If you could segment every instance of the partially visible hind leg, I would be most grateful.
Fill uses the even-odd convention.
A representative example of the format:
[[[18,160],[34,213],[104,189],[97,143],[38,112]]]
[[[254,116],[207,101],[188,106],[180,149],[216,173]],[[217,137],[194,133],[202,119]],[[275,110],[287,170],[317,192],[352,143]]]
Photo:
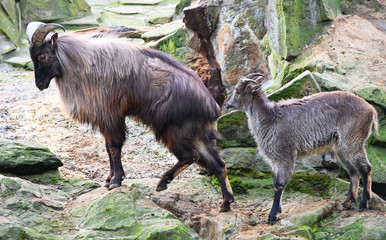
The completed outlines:
[[[156,191],[161,191],[167,189],[167,184],[168,184],[185,169],[198,160],[199,156],[198,152],[196,150],[192,149],[183,148],[183,150],[181,150],[173,152],[176,157],[177,157],[178,161],[171,169],[164,173],[157,185]]]
[[[370,200],[371,196],[371,189],[372,181],[371,179],[372,167],[367,158],[366,153],[364,148],[359,152],[354,155],[354,159],[357,164],[357,168],[360,174],[362,180],[363,188],[363,194],[362,199],[359,205],[359,211],[362,211],[368,208],[368,201]]]
[[[357,195],[359,184],[359,175],[362,180],[363,186],[363,196],[361,201],[359,205],[359,210],[362,211],[367,208],[367,204],[370,199],[371,189],[371,172],[372,168],[371,165],[367,159],[366,152],[363,146],[363,148],[356,152],[352,151],[346,151],[349,152],[353,152],[352,154],[348,153],[338,152],[338,155],[341,161],[346,168],[350,176],[350,188],[346,199],[343,205],[346,209],[351,209],[351,203],[355,201]],[[353,160],[349,162],[348,159]]]
[[[355,166],[351,165],[348,159],[350,159],[352,156],[348,153],[341,151],[339,151],[337,155],[339,159],[347,171],[349,175],[350,179],[350,185],[346,200],[344,201],[343,206],[344,208],[348,210],[353,209],[352,204],[354,202],[356,202],[356,199],[358,191],[360,176],[358,171]]]
[[[350,182],[350,186],[349,191],[347,195],[347,197],[343,204],[343,207],[348,210],[355,209],[352,207],[352,203],[356,202],[357,193],[358,193],[359,182],[360,178],[358,173],[355,170],[355,173],[349,170]]]
[[[222,193],[223,200],[220,206],[220,212],[225,212],[230,211],[230,205],[234,200],[232,189],[229,180],[227,176],[227,172],[225,166],[225,164],[220,155],[217,149],[212,141],[209,141],[204,144],[199,144],[198,149],[200,156],[198,163],[206,169],[218,179]]]

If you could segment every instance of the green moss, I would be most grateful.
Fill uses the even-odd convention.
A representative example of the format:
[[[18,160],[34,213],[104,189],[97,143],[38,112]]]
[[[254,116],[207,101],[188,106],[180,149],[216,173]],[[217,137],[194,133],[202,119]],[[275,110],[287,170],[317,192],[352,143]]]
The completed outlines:
[[[333,217],[326,219],[319,223],[319,226],[314,225],[313,230],[313,239],[339,239],[343,240],[359,239],[363,239],[364,231],[365,229],[363,224],[364,224],[363,220],[359,219],[348,225],[342,228],[336,228],[336,211]]]
[[[234,178],[230,180],[230,183],[234,192],[234,193],[239,194],[246,194],[248,193],[248,189],[251,189],[253,186],[251,184],[244,182],[243,181],[239,179]]]
[[[132,190],[118,189],[111,192],[91,203],[88,207],[80,220],[79,227],[89,230],[108,232],[117,237],[126,237],[132,239],[164,239],[170,235],[173,239],[193,239],[194,232],[188,228],[172,214],[165,210],[159,209],[156,211],[153,205],[149,204],[137,190]],[[90,238],[95,237],[95,233],[88,236]]]
[[[272,101],[276,101],[284,99],[297,98],[301,98],[305,96],[307,96],[311,94],[320,92],[321,91],[320,87],[313,76],[309,71],[305,71],[290,82],[286,84],[279,89],[272,93],[268,95],[268,98]]]
[[[229,176],[238,177],[243,177],[255,179],[263,179],[272,177],[272,173],[264,173],[259,170],[260,169],[254,168],[250,168],[252,169],[227,169],[228,174]]]
[[[0,178],[0,182],[4,187],[10,191],[15,192],[21,188],[21,184],[19,182],[12,178],[4,177],[5,178]]]
[[[311,228],[307,226],[301,226],[296,229],[292,231],[286,233],[286,235],[295,236],[296,238],[301,237],[305,239],[309,240],[313,239],[311,233]]]
[[[162,51],[167,53],[174,57],[178,60],[186,63],[186,61],[189,57],[189,55],[188,51],[186,47],[187,43],[187,33],[185,28],[180,28],[171,34],[166,36],[159,40],[158,46],[157,48]]]
[[[173,39],[169,39],[167,40],[159,46],[159,50],[160,50],[167,53],[171,55],[177,59],[181,61],[182,61],[182,57],[180,56],[176,56],[176,45]]]
[[[384,89],[377,87],[370,87],[368,88],[364,88],[356,92],[356,94],[369,101],[373,102],[382,106],[386,108],[386,92]]]
[[[255,147],[256,145],[252,136],[249,130],[247,117],[245,113],[241,111],[236,111],[227,114],[223,116],[218,120],[217,125],[217,130],[223,135],[223,139],[217,141],[218,146],[223,148],[230,147]]]
[[[280,55],[284,58],[289,60],[299,55],[305,46],[311,43],[320,33],[324,32],[331,23],[332,22],[325,21],[325,17],[323,17],[323,9],[320,13],[320,8],[314,8],[309,0],[299,0],[287,1],[281,0],[276,5],[280,25],[279,33],[280,31],[281,50]],[[332,4],[328,7],[334,6]]]
[[[83,17],[91,13],[90,8],[85,0],[58,1],[44,0],[20,0],[20,7],[23,15],[27,21],[35,20],[50,21],[58,21],[71,20],[77,18]]]
[[[180,0],[175,9],[175,11],[176,15],[180,15],[178,14],[182,13],[183,9],[186,7],[190,6],[190,5],[192,1],[193,0]]]
[[[328,195],[329,194],[328,189],[330,185],[331,181],[331,177],[326,174],[315,172],[308,172],[304,173],[297,173],[293,174],[291,181],[289,183],[286,188],[286,191],[295,191],[305,193],[314,196],[318,196],[323,197]]]
[[[372,165],[372,179],[374,182],[385,183],[386,183],[386,170],[385,172],[386,166],[386,149],[381,147],[372,146],[368,146],[367,149],[368,158],[370,162]]]
[[[0,31],[6,34],[9,39],[17,46],[19,46],[20,42],[20,33],[18,30],[18,25],[16,21],[18,20],[14,19],[9,19],[6,12],[5,13],[1,7],[0,8]]]
[[[253,177],[247,176],[238,175],[234,175],[234,172],[231,172],[228,176],[229,181],[231,185],[233,192],[238,195],[244,195],[249,194],[251,189],[258,189],[262,187],[260,183],[260,181],[264,182],[267,180],[271,183],[269,184],[269,188],[271,188],[272,182],[272,174],[262,174],[258,176]],[[216,177],[214,176],[210,176],[209,179],[210,179],[210,183],[215,186],[220,186],[218,181]],[[266,184],[265,187],[263,188],[266,188]]]

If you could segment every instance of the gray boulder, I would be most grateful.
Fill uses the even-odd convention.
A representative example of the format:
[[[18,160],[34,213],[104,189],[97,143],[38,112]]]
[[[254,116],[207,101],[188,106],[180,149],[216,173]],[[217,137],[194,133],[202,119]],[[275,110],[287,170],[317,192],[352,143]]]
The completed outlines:
[[[86,16],[91,14],[90,6],[88,4],[85,0],[76,0],[70,1],[56,0],[52,1],[30,0],[20,0],[20,6],[21,14],[23,17],[23,23],[26,24],[32,21],[53,22],[61,21],[79,18]]]
[[[21,141],[4,140],[0,140],[0,173],[11,173],[19,175],[39,174],[45,172],[49,170],[55,170],[59,167],[63,166],[63,163],[47,148],[39,144],[31,142]]]

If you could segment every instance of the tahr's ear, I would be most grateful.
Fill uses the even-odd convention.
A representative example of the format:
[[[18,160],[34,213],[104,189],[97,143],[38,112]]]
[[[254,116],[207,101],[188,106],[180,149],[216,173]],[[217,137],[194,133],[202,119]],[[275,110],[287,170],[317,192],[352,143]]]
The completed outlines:
[[[55,44],[58,38],[58,33],[54,33],[51,37],[51,45],[54,45],[54,42]]]
[[[257,84],[254,86],[252,92],[256,92],[260,90],[262,86],[262,81],[264,80],[264,76],[260,76],[255,80]]]

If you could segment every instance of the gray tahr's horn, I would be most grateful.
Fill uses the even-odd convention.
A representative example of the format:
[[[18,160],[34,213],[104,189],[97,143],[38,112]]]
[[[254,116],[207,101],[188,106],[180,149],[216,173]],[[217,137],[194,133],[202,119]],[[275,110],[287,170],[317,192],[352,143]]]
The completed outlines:
[[[53,23],[49,23],[47,24],[40,22],[32,22],[30,23],[29,23],[26,29],[27,39],[28,37],[29,42],[35,45],[36,46],[41,46],[44,42],[44,40],[48,33],[55,29],[59,28],[63,29],[64,32],[66,30],[65,29],[62,25]]]

